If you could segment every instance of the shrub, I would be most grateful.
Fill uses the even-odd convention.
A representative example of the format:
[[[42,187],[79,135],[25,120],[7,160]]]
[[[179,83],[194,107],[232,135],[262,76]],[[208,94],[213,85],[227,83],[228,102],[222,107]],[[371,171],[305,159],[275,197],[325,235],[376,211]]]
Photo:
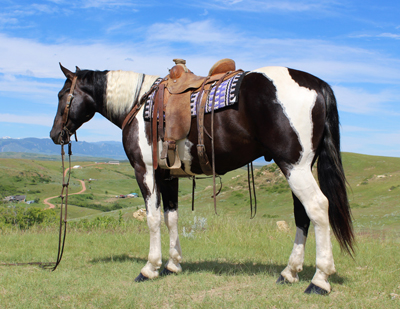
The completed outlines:
[[[18,206],[4,206],[0,207],[0,226],[16,226],[22,229],[27,229],[32,226],[36,224],[42,224],[47,225],[52,223],[56,221],[56,213],[54,209],[43,210],[37,207],[25,207],[16,205]]]

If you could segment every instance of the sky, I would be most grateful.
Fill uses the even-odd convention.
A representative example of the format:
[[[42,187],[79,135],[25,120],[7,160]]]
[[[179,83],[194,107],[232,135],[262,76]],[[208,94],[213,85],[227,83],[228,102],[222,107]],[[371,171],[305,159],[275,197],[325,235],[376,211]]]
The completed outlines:
[[[229,58],[235,59],[237,68],[252,70],[266,66],[284,66],[308,72],[328,82],[334,90],[337,99],[341,125],[342,151],[376,155],[400,157],[400,2],[396,0],[272,0],[268,1],[254,0],[163,1],[153,0],[140,1],[116,0],[0,0],[0,137],[24,138],[28,137],[47,138],[57,109],[57,94],[66,80],[59,67],[59,61],[73,72],[78,65],[81,69],[104,70],[126,70],[155,75],[165,76],[173,65],[172,58],[187,59],[187,66],[198,75],[207,75],[209,69],[218,59]],[[97,114],[93,119],[78,130],[78,138],[83,141],[121,141],[121,130]]]

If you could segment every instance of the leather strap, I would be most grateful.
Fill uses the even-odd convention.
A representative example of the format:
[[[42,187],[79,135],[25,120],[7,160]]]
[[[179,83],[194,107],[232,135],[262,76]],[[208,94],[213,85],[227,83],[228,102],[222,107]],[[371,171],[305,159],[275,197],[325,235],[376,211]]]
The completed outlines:
[[[213,185],[213,192],[214,206],[215,214],[217,214],[216,201],[216,197],[217,193],[216,192],[216,183],[215,179],[216,175],[215,168],[215,151],[214,144],[215,140],[214,139],[214,114],[215,96],[217,92],[218,88],[221,85],[222,81],[232,72],[226,72],[218,81],[216,84],[211,106],[211,133],[212,139],[211,137],[212,151],[212,165]]]
[[[122,131],[123,131],[127,124],[130,124],[131,122],[136,116],[140,110],[142,105],[138,104],[139,105],[135,105],[131,111],[128,114],[125,118],[123,122],[121,127]]]
[[[140,101],[136,104],[134,106],[130,112],[128,113],[123,122],[121,127],[122,131],[123,131],[126,126],[127,125],[131,123],[131,122],[136,116],[140,110],[143,105],[146,101],[149,95],[158,89],[158,83],[155,82],[149,90],[149,91],[144,94],[140,99]]]
[[[207,100],[208,92],[204,90],[207,81],[209,78],[208,76],[203,82],[198,95],[196,103],[197,113],[197,120],[198,138],[197,153],[198,151],[199,162],[202,170],[204,174],[208,175],[212,175],[212,169],[205,150],[204,141],[204,122],[205,104]]]
[[[204,89],[209,77],[204,80],[204,81],[199,93],[196,104],[197,110],[197,118],[198,138],[198,142],[197,149],[200,163],[203,173],[207,175],[214,175],[214,183],[215,181],[215,167],[213,166],[215,162],[212,164],[210,164],[206,151],[204,143],[204,122],[205,106],[207,99],[209,89],[205,90]],[[215,161],[214,156],[214,142],[213,125],[214,109],[215,99],[215,95],[220,85],[224,80],[228,76],[232,74],[232,72],[227,72],[220,77],[215,86],[215,90],[214,95],[212,99],[211,106],[211,121],[212,123],[211,128],[212,156],[213,156],[212,160]],[[215,190],[215,184],[214,187],[214,195],[216,195]],[[211,88],[212,85],[206,85]],[[203,96],[201,96],[203,92]]]
[[[76,84],[77,80],[77,76],[75,75],[72,80],[72,82],[69,93],[67,98],[67,102],[65,107],[62,120],[63,126],[64,127],[65,127],[68,121],[70,108],[72,101],[74,97],[73,94]]]
[[[152,129],[152,146],[153,166],[154,170],[156,170],[158,166],[158,139],[159,135],[157,131],[157,114],[158,116],[158,120],[159,124],[158,126],[159,132],[164,130],[163,129],[163,124],[164,120],[163,113],[163,108],[164,94],[165,84],[160,84],[157,91],[155,95],[154,106],[153,106]]]
[[[163,83],[164,84],[160,84],[157,94],[158,104],[158,140],[163,140],[164,138],[164,100],[165,88],[165,84]]]

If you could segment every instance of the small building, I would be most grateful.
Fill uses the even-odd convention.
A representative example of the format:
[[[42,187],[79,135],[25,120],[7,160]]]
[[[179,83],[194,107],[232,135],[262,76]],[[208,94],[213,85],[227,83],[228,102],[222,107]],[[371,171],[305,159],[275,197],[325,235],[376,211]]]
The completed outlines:
[[[109,161],[108,164],[112,164],[119,165],[120,164],[119,161]]]
[[[82,166],[78,165],[76,165],[72,167],[74,168],[72,169],[82,169]]]
[[[15,195],[17,196],[13,196],[15,197],[15,201],[18,202],[25,202],[26,200],[26,196],[24,195]]]
[[[11,202],[25,202],[26,198],[26,196],[24,195],[15,195],[13,196],[9,196],[3,199],[4,201]]]

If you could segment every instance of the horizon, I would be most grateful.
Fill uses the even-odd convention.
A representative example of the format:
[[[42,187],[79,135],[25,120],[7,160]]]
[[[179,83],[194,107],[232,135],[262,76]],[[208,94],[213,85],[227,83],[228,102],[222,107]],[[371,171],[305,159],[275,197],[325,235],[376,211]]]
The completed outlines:
[[[257,0],[211,0],[205,3],[172,0],[167,3],[159,0],[119,0],[87,0],[71,3],[64,0],[7,0],[0,14],[0,56],[3,60],[0,69],[0,135],[15,138],[48,138],[58,104],[57,95],[65,80],[58,63],[73,71],[76,65],[83,69],[102,70],[127,70],[154,75],[165,76],[173,65],[172,58],[187,59],[187,66],[198,75],[206,75],[210,67],[219,59],[228,58],[235,60],[237,67],[246,70],[275,65],[288,67],[311,73],[330,84],[337,98],[341,127],[341,151],[381,156],[400,157],[400,20],[400,2],[389,0],[379,2],[352,0],[348,1],[312,0],[263,1]],[[79,140],[88,142],[121,141],[121,130],[99,115],[78,129]]]
[[[89,143],[118,143],[121,141],[112,141],[114,140],[106,141],[107,140],[99,141],[79,141],[71,140],[71,143],[84,143],[82,142]],[[347,153],[361,155],[380,157],[391,157],[396,158],[397,156],[375,155],[368,154],[356,152],[345,151],[341,151],[341,153]],[[17,140],[26,139],[41,139],[52,140],[48,137],[39,138],[37,137],[32,137],[14,138],[6,136],[4,137],[0,137],[0,139],[13,139]],[[274,160],[268,161],[265,160],[263,156],[260,157],[253,161],[253,163],[262,163],[265,165],[275,163]],[[45,155],[45,153],[36,152],[36,155],[37,154],[41,154]],[[76,155],[79,156],[86,156],[88,155],[81,154]],[[92,155],[90,156],[97,157],[96,155]],[[18,153],[22,151],[18,151],[14,153]],[[60,145],[54,145],[58,147]],[[32,154],[35,154],[35,152],[32,152]],[[122,140],[121,142],[121,147],[122,145]],[[128,158],[125,159],[128,160]],[[24,153],[26,152],[21,152]]]

